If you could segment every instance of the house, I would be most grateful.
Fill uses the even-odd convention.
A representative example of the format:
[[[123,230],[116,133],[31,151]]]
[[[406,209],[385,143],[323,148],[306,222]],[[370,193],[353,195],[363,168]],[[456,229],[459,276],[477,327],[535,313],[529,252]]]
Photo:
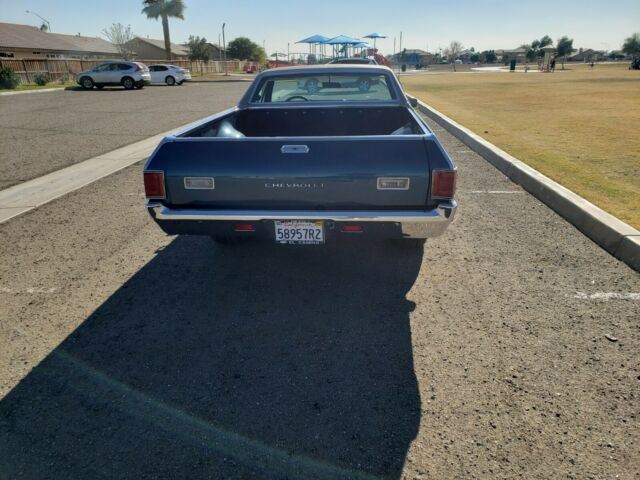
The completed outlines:
[[[523,48],[515,48],[517,49],[504,50],[506,49],[495,50],[496,57],[498,62],[504,62],[505,64],[514,59],[518,62],[525,62],[526,60],[527,49]]]
[[[6,23],[0,23],[0,58],[9,59],[46,59],[51,58],[84,60],[118,58],[120,57],[117,48],[111,43],[101,38],[45,32],[34,26]]]
[[[390,61],[395,64],[418,65],[423,66],[434,63],[434,55],[421,49],[402,49],[404,50],[389,57]]]
[[[165,45],[164,40],[160,39],[153,39],[141,37],[137,37],[131,41],[133,49],[137,58],[143,60],[166,60]],[[175,60],[188,59],[189,48],[187,46],[173,43],[171,43],[171,57]]]
[[[601,51],[597,51],[592,49],[586,49],[580,48],[577,52],[572,55],[567,56],[566,60],[570,62],[586,62],[597,61],[606,57],[606,53]]]

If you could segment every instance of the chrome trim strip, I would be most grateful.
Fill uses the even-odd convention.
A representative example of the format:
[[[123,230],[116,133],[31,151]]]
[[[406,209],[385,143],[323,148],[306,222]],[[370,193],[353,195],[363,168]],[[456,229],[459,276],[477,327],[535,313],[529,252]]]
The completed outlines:
[[[184,220],[207,221],[250,221],[273,220],[319,220],[342,221],[407,223],[415,224],[426,223],[448,223],[452,221],[457,207],[457,202],[453,200],[449,202],[442,202],[438,207],[431,210],[417,211],[313,211],[305,210],[301,211],[221,210],[177,209],[169,208],[158,202],[148,202],[146,207],[154,209],[156,220],[175,220],[180,221]]]

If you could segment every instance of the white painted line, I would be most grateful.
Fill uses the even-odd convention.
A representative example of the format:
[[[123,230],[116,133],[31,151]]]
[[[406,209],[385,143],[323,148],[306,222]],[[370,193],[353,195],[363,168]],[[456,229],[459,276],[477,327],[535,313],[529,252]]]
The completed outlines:
[[[631,300],[640,301],[640,293],[627,293],[605,292],[597,292],[592,294],[588,294],[583,292],[576,292],[573,298],[585,300],[602,300],[607,301],[613,299]]]
[[[54,287],[47,288],[41,287],[29,287],[25,289],[17,290],[5,287],[0,287],[0,293],[31,294],[53,294],[57,289]]]
[[[66,87],[62,87],[58,88],[38,89],[30,90],[26,90],[11,92],[0,92],[0,96],[19,95],[19,94],[40,93],[44,93],[56,91],[64,91]]]

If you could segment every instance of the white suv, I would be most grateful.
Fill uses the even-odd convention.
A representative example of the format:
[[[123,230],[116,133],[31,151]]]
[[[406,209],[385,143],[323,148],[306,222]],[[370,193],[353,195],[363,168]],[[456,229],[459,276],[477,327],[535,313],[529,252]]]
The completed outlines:
[[[151,80],[149,69],[146,65],[137,62],[113,61],[97,65],[94,69],[82,72],[78,74],[78,83],[85,89],[92,89],[95,85],[99,90],[105,86],[122,86],[126,89],[141,88],[145,85],[150,84]]]
[[[173,85],[177,84],[180,85],[185,81],[191,80],[191,75],[189,71],[178,66],[170,64],[156,64],[149,67],[151,78],[151,83],[158,84],[163,83],[161,84]]]

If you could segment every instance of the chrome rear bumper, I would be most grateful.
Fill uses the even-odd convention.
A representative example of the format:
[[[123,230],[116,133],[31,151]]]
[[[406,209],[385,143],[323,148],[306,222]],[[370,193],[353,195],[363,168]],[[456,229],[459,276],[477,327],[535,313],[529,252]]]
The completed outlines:
[[[329,211],[317,210],[289,211],[271,210],[227,210],[183,209],[169,208],[156,201],[150,201],[146,205],[155,220],[159,222],[168,221],[192,222],[226,221],[251,222],[281,220],[317,220],[339,222],[374,222],[395,224],[401,227],[403,236],[411,238],[429,238],[441,235],[453,219],[458,205],[455,199],[447,202],[440,203],[438,207],[430,210],[418,211],[411,210],[405,211],[345,211],[339,210]]]

